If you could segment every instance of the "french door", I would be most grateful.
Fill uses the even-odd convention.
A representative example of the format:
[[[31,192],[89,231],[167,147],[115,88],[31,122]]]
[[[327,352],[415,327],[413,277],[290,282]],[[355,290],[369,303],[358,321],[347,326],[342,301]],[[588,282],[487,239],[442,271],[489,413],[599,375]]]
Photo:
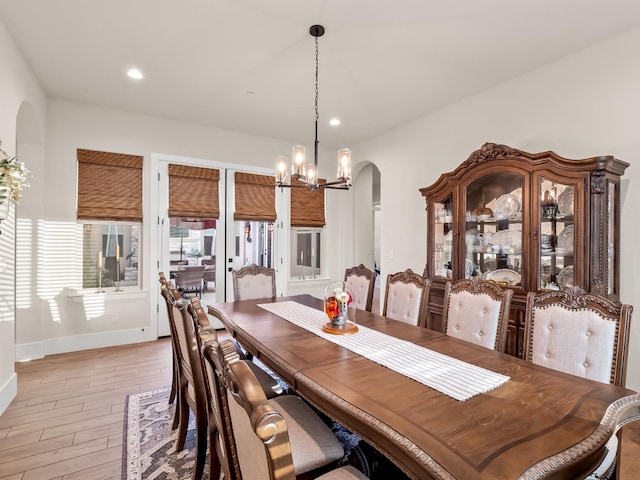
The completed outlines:
[[[234,221],[235,190],[234,173],[239,170],[237,165],[217,164],[189,159],[171,157],[170,159],[159,159],[157,164],[158,176],[158,269],[168,276],[184,267],[196,265],[206,265],[202,299],[203,304],[233,300],[232,270],[253,263],[275,269],[277,262],[279,230],[274,222],[253,220],[249,221]],[[218,186],[220,214],[218,219],[191,217],[168,217],[169,207],[168,166],[172,163],[188,164],[202,168],[217,168],[220,173]],[[170,336],[167,313],[163,298],[158,294],[157,304],[158,318],[158,336]],[[268,175],[268,170],[253,168],[252,173]],[[156,288],[153,284],[158,278],[152,278],[152,288]]]

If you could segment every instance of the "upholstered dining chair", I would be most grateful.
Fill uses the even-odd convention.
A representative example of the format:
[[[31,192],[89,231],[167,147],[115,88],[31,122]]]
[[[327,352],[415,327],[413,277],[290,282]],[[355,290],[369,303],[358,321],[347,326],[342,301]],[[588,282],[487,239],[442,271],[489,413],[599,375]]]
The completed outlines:
[[[209,478],[218,479],[222,470],[225,479],[240,478],[235,446],[229,433],[231,427],[226,396],[226,389],[221,377],[224,371],[222,358],[226,358],[226,362],[235,361],[245,361],[258,380],[267,398],[272,398],[284,392],[280,384],[254,363],[240,358],[232,341],[228,339],[219,341],[216,330],[209,322],[209,318],[197,298],[192,298],[190,308],[197,324],[199,347],[203,367],[208,404],[209,450]]]
[[[306,463],[307,472],[322,467],[333,462],[326,462],[332,455],[336,459],[341,456],[342,446],[332,441],[333,447],[323,442],[331,439],[333,435],[323,422],[299,397],[290,395],[279,397],[280,403],[267,400],[246,363],[232,362],[227,365],[227,393],[233,432],[235,438],[240,469],[243,480],[295,480],[302,472],[298,466],[302,456],[309,457],[314,451],[319,458],[325,457],[323,464]],[[365,476],[352,466],[338,467],[314,478],[321,480],[366,480]],[[322,439],[319,433],[323,430],[327,431],[327,439]]]
[[[179,367],[177,357],[177,352],[179,348],[177,334],[175,331],[175,324],[172,318],[173,314],[173,305],[168,301],[168,297],[163,292],[163,290],[168,289],[175,288],[172,282],[166,278],[164,272],[159,272],[159,280],[161,287],[161,292],[167,311],[167,317],[170,329],[170,335],[172,347],[172,355],[173,359],[172,366],[173,367],[172,382],[169,399],[169,403],[172,404],[176,400],[179,388],[179,370],[178,372]],[[177,428],[179,416],[178,408],[176,408],[173,426],[172,427],[173,429]],[[179,407],[179,402],[177,402],[175,407]]]
[[[203,289],[203,280],[206,266],[186,266],[188,267],[183,267],[176,273],[174,278],[176,287],[180,293],[184,296],[190,293],[193,293],[199,297],[201,296]]]
[[[198,480],[203,476],[207,447],[207,400],[202,363],[198,349],[194,321],[185,301],[178,290],[174,288],[163,288],[162,293],[168,303],[172,304],[173,312],[169,320],[173,322],[178,344],[176,358],[178,362],[178,378],[179,382],[177,398],[178,402],[177,411],[179,415],[178,426],[178,436],[176,442],[176,451],[184,450],[191,410],[195,418],[196,445],[195,462],[192,479]]]
[[[588,293],[576,286],[559,291],[547,290],[528,293],[525,322],[525,344],[524,359],[533,363],[582,377],[624,387],[628,350],[630,321],[633,308],[631,305],[618,305],[601,296]]]
[[[633,307],[627,304],[618,305],[601,296],[588,293],[575,285],[559,291],[547,290],[528,293],[525,320],[525,343],[524,359],[533,363],[581,377],[619,386],[625,386],[626,366],[628,350],[630,324]],[[595,472],[598,476],[592,478],[610,478],[615,469],[619,438],[614,434],[606,445],[609,453]]]
[[[443,319],[446,334],[491,349],[504,352],[506,344],[510,304],[513,294],[513,290],[502,287],[494,281],[483,280],[478,276],[471,279],[465,279],[453,282],[449,280],[445,286],[443,306]]]
[[[370,312],[372,309],[376,277],[377,275],[375,271],[369,269],[362,264],[346,269],[344,279],[346,286],[352,294],[354,307],[358,309],[365,310]]]
[[[216,256],[214,255],[209,259],[202,259],[200,264],[205,266],[205,271],[203,277],[203,284],[204,292],[208,292],[208,286],[209,282],[216,282]]]
[[[431,283],[431,281],[416,273],[409,269],[393,274],[388,275],[386,284],[383,311],[383,316],[408,323],[425,327],[427,320],[427,305]]]
[[[218,397],[221,407],[222,416],[219,431],[222,438],[220,443],[231,454],[226,457],[226,467],[231,473],[230,478],[258,478],[262,479],[267,478],[266,472],[262,476],[250,477],[251,467],[241,467],[242,462],[238,452],[246,448],[247,438],[252,439],[241,427],[242,424],[234,424],[235,419],[231,413],[231,394],[229,393],[228,368],[231,364],[243,364],[250,373],[254,395],[277,407],[289,421],[291,442],[295,444],[293,462],[295,473],[306,478],[313,478],[311,474],[336,462],[344,456],[344,449],[333,433],[311,408],[298,397],[294,395],[282,395],[268,400],[251,366],[251,362],[243,361],[238,355],[234,345],[229,341],[225,340],[218,343],[212,342],[203,343],[202,357],[209,363],[212,372],[215,376],[219,392],[223,392]]]
[[[259,266],[255,264],[250,265],[232,271],[232,278],[234,297],[235,301],[265,298],[274,298],[276,295],[276,290],[275,269]],[[240,344],[236,342],[237,349],[240,354],[250,360],[254,359],[252,354],[243,349]]]
[[[284,389],[279,381],[264,370],[260,366],[253,362],[249,362],[249,366],[256,376],[265,393],[267,398],[272,398],[284,393]],[[202,328],[207,328],[212,327],[209,317],[204,309],[201,305],[200,299],[192,297],[190,307],[198,332]],[[224,314],[214,306],[209,309],[213,317],[224,323]],[[207,333],[207,337],[211,337],[211,333]],[[241,354],[238,352],[240,359],[243,359]],[[233,344],[231,340],[224,341]],[[215,339],[217,340],[217,333]]]
[[[235,347],[229,339],[219,343],[216,330],[209,326],[199,326],[198,334],[200,341],[200,351],[205,374],[207,393],[209,456],[209,479],[216,479],[221,478],[220,472],[224,479],[237,479],[241,478],[237,461],[237,456],[231,430],[231,423],[227,401],[225,383],[223,382],[224,366],[222,358],[227,354],[237,358]]]
[[[234,294],[235,300],[245,300],[263,298],[272,298],[276,296],[276,292],[275,269],[259,266],[254,264],[231,271],[232,275]]]

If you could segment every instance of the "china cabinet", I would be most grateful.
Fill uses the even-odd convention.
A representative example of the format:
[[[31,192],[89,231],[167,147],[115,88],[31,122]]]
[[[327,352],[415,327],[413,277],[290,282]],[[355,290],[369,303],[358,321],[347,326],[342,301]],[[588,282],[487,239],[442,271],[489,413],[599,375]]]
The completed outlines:
[[[507,353],[522,357],[524,317],[527,292],[542,289],[556,289],[574,285],[619,302],[619,269],[620,179],[629,164],[607,155],[576,160],[561,157],[550,151],[532,154],[504,145],[486,143],[453,171],[443,174],[433,185],[419,189],[426,201],[427,221],[427,262],[425,273],[432,281],[430,298],[428,328],[443,331],[442,306],[444,287],[447,281],[478,276],[496,281],[514,290],[507,346]]]

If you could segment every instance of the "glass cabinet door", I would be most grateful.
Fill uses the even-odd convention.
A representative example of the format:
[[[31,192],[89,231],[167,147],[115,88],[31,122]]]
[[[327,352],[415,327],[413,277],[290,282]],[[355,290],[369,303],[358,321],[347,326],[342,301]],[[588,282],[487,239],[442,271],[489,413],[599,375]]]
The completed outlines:
[[[465,279],[480,275],[485,279],[493,280],[509,286],[519,286],[523,285],[522,272],[522,226],[523,222],[522,201],[523,176],[515,173],[492,173],[475,180],[466,187],[465,248]]]
[[[452,278],[453,274],[453,217],[451,196],[445,200],[434,204],[434,221],[435,225],[434,232],[434,275],[439,277],[448,278]]]
[[[539,185],[540,199],[540,224],[539,251],[540,249],[537,284],[539,288],[548,289],[561,289],[575,284],[574,263],[574,255],[576,239],[574,233],[575,204],[574,200],[576,193],[574,186],[562,184],[541,176]]]

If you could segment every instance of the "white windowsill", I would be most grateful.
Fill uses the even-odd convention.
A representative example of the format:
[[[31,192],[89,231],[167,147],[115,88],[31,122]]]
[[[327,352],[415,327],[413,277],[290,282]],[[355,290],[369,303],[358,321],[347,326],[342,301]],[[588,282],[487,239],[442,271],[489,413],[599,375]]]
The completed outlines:
[[[104,296],[105,301],[128,300],[141,298],[145,298],[149,295],[147,290],[122,290],[118,291],[112,290],[106,290],[102,292],[92,289],[86,289],[88,290],[79,291],[75,293],[67,295],[74,303],[82,303],[85,297],[91,297]]]

